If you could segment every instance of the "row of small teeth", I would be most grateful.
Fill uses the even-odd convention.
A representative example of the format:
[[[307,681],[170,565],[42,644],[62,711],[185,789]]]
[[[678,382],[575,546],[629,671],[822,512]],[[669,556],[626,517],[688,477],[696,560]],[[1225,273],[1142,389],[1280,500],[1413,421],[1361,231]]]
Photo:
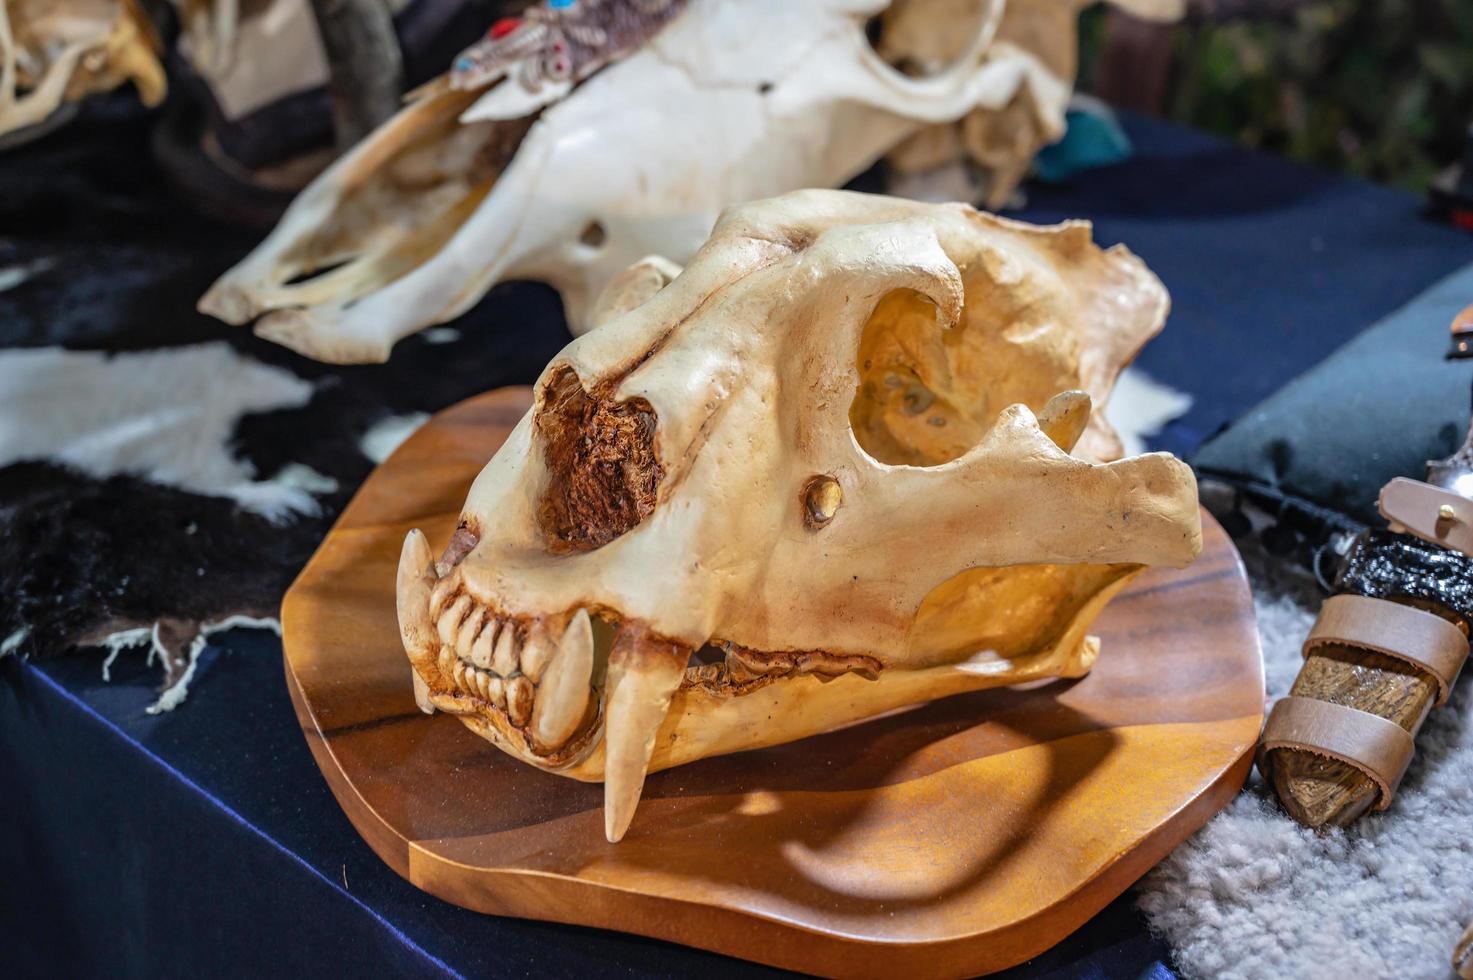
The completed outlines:
[[[535,686],[526,675],[518,674],[509,678],[504,678],[491,671],[468,664],[458,658],[449,647],[441,647],[439,665],[444,676],[453,678],[455,685],[466,693],[476,695],[504,710],[514,725],[524,728],[530,720],[535,700]]]
[[[560,642],[538,622],[524,624],[513,618],[497,615],[458,589],[453,575],[438,580],[431,593],[429,610],[440,644],[438,663],[442,676],[452,681],[459,690],[495,705],[516,728],[529,728],[540,744],[553,749],[567,741],[580,723],[591,695],[592,633],[587,611],[579,610],[571,619]]]

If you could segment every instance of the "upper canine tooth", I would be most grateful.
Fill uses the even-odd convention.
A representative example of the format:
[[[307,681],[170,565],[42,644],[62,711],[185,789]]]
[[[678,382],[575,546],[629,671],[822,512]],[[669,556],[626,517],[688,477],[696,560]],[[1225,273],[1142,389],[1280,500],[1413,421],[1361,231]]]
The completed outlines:
[[[505,678],[516,672],[518,665],[518,654],[515,636],[515,624],[509,620],[502,624],[494,649],[491,667],[495,672]]]
[[[532,718],[533,733],[538,742],[549,748],[560,746],[572,736],[583,716],[588,702],[592,695],[591,682],[594,654],[594,641],[590,618],[586,610],[580,609],[569,622],[539,682]]]
[[[440,640],[444,645],[454,648],[456,644],[456,635],[461,621],[471,604],[471,598],[467,595],[461,595],[439,618],[437,623]]]
[[[610,655],[605,700],[605,826],[607,840],[615,843],[623,837],[637,808],[658,732],[670,708],[671,699],[683,679],[690,650],[651,636],[647,630],[627,623],[618,629]]]
[[[540,623],[535,622],[529,627],[527,637],[520,654],[520,668],[534,683],[540,683],[544,670],[557,648],[553,645],[552,639]]]
[[[431,661],[437,649],[434,639],[433,617],[428,612],[433,580],[433,560],[426,537],[417,529],[413,529],[406,537],[401,553],[396,582],[397,613],[402,642],[411,662],[420,663]]]
[[[484,669],[490,669],[492,661],[492,652],[495,640],[497,621],[493,618],[488,617],[471,647],[470,659],[473,664]]]
[[[530,718],[533,709],[534,691],[531,681],[525,675],[520,675],[507,681],[505,685],[508,715],[513,724],[519,727],[524,726]]]
[[[458,630],[455,643],[457,654],[463,659],[469,660],[471,656],[472,646],[486,614],[484,610],[478,607],[472,610]]]

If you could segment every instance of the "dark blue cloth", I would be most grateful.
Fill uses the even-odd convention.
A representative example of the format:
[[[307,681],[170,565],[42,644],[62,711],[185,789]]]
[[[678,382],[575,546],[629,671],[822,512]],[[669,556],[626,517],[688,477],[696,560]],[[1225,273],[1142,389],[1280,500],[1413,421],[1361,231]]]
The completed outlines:
[[[612,933],[477,915],[423,894],[394,875],[360,840],[330,795],[307,750],[283,685],[280,643],[268,633],[241,630],[217,638],[204,654],[187,703],[173,714],[146,715],[157,677],[137,654],[119,657],[110,684],[101,681],[98,658],[79,656],[40,664],[0,659],[0,974],[141,976],[262,975],[748,975],[762,969],[699,951]],[[1148,346],[1140,361],[1154,376],[1195,396],[1192,410],[1161,436],[1160,445],[1182,453],[1436,279],[1473,259],[1473,237],[1422,221],[1419,201],[1401,193],[1286,164],[1173,126],[1126,117],[1137,155],[1130,163],[1083,174],[1076,185],[1032,188],[1029,220],[1093,217],[1101,242],[1125,241],[1165,279],[1176,305],[1166,334]],[[1052,951],[1010,973],[1019,977],[1170,977],[1167,949],[1147,933],[1127,894]]]

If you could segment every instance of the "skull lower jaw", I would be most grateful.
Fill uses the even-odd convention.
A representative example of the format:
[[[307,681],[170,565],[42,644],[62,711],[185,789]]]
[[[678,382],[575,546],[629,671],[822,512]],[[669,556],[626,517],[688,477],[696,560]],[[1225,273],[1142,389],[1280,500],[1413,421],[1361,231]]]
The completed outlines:
[[[879,658],[811,653],[766,653],[729,645],[721,663],[689,664],[691,648],[664,640],[607,609],[595,618],[580,608],[567,618],[567,625],[495,609],[468,593],[459,575],[439,577],[426,545],[412,548],[413,532],[401,561],[399,599],[406,651],[422,683],[421,706],[457,715],[470,729],[523,762],[579,780],[605,782],[606,828],[610,841],[621,838],[637,805],[646,774],[712,756],[781,744],[869,720],[890,712],[955,694],[1045,679],[1082,677],[1094,663],[1099,643],[1086,632],[1104,606],[1139,571],[1126,569],[1079,605],[1053,640],[1006,659],[985,654],[922,669],[885,668]]]

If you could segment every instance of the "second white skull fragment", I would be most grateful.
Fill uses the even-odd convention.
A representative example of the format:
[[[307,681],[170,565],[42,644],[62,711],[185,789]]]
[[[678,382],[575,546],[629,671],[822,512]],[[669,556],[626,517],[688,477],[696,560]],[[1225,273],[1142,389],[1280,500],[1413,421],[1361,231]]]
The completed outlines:
[[[406,538],[398,579],[398,617],[422,708],[449,712],[519,760],[581,780],[604,780],[606,835],[616,841],[628,830],[647,772],[714,755],[786,742],[956,692],[1087,673],[1099,650],[1088,629],[1106,602],[1147,564],[1186,565],[1201,548],[1195,481],[1187,465],[1162,452],[1115,460],[1119,443],[1099,413],[1120,370],[1162,325],[1169,301],[1161,283],[1125,248],[1098,249],[1082,221],[1037,228],[956,205],[928,205],[843,192],[805,191],[729,211],[688,267],[662,288],[659,262],[637,267],[603,327],[572,342],[541,374],[532,408],[476,480],[441,558],[417,530]]]

